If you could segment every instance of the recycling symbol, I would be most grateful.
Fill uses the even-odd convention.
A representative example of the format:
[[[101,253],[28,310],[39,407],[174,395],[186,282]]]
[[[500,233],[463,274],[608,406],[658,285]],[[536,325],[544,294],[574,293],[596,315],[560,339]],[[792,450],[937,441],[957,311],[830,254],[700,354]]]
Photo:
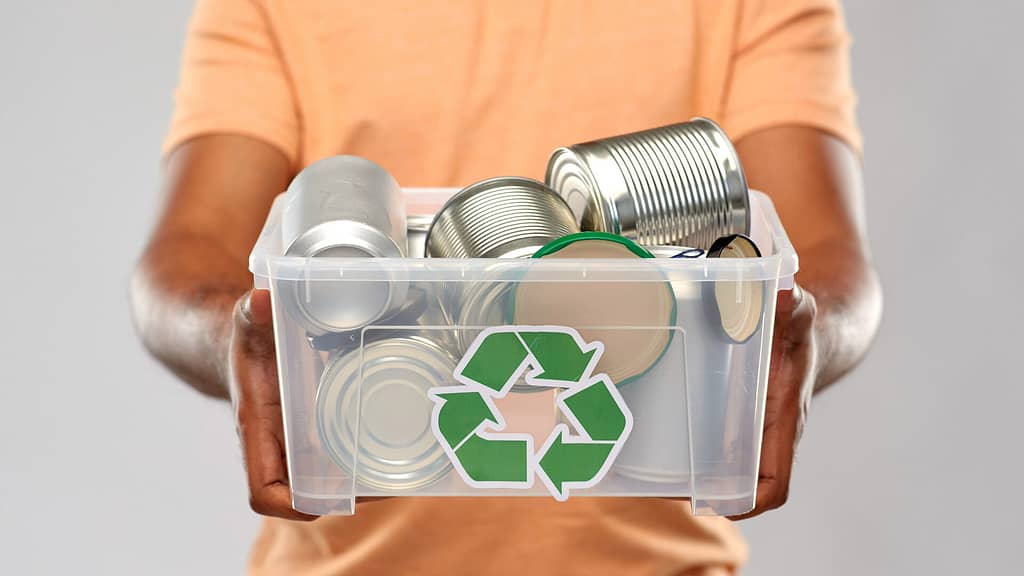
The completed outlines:
[[[485,329],[473,342],[455,369],[454,377],[461,385],[431,388],[428,394],[435,404],[431,421],[433,431],[458,473],[468,485],[478,488],[530,488],[538,476],[557,500],[566,501],[570,490],[592,487],[604,477],[632,430],[632,416],[616,387],[606,374],[592,374],[604,350],[603,343],[596,341],[587,343],[574,328],[558,326],[502,326]],[[558,423],[539,449],[535,451],[533,435],[503,432],[507,423],[493,401],[502,398],[522,376],[526,385],[559,388],[555,403],[568,423]]]

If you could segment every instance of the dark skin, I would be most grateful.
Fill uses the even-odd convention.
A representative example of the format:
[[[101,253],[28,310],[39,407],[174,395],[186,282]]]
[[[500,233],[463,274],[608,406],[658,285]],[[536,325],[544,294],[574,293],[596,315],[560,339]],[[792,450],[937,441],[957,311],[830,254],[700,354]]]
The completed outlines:
[[[269,144],[242,136],[210,135],[181,144],[168,158],[165,182],[166,201],[158,223],[133,277],[131,294],[136,326],[148,350],[171,370],[203,394],[232,401],[247,472],[251,506],[257,513],[297,520],[314,519],[292,509],[287,476],[269,293],[252,289],[246,261],[274,197],[287,186],[293,174],[286,157]],[[757,131],[736,144],[751,187],[769,192],[799,254],[801,265],[796,290],[779,293],[756,505],[743,519],[781,506],[787,500],[794,453],[806,420],[811,396],[834,382],[860,362],[874,335],[881,315],[881,293],[866,241],[860,164],[854,152],[840,140],[811,128],[786,126]]]

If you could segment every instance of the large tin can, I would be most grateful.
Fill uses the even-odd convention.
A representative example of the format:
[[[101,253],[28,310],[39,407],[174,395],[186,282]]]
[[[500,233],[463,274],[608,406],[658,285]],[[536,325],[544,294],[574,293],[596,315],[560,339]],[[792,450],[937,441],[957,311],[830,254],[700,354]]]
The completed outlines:
[[[428,485],[444,477],[451,468],[451,462],[431,430],[430,421],[433,404],[426,394],[430,388],[452,384],[456,362],[449,353],[430,339],[415,335],[380,339],[333,357],[324,370],[316,396],[317,427],[323,447],[336,465],[364,485],[381,490],[409,490]]]
[[[749,233],[749,203],[746,182],[738,157],[728,138],[718,125],[706,118],[696,118],[688,122],[582,143],[556,150],[549,160],[545,182],[566,198],[584,229],[609,232],[625,236],[645,245],[681,244],[707,249],[716,238],[735,233]]]
[[[288,201],[282,212],[282,238],[287,256],[329,258],[380,257],[398,258],[406,255],[406,220],[403,194],[397,182],[386,170],[369,160],[351,156],[336,156],[321,160],[302,170],[290,184],[287,194]],[[294,308],[311,334],[349,331],[367,325],[401,307],[404,301],[406,284],[398,278],[388,282],[350,281],[339,279],[313,279],[294,283]]]

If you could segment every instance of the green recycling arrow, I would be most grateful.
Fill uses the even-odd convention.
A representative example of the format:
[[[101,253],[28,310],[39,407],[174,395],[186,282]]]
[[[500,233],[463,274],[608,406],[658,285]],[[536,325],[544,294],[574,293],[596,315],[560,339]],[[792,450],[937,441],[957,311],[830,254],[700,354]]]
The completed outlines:
[[[570,490],[591,487],[604,477],[632,429],[632,416],[615,386],[605,374],[591,376],[604,349],[602,342],[586,342],[573,328],[557,326],[510,326],[485,329],[474,341],[456,368],[454,376],[462,385],[432,388],[428,394],[435,403],[432,419],[433,431],[461,477],[469,486],[485,488],[530,488],[538,475],[556,500],[565,500]],[[567,424],[557,425],[538,452],[534,451],[534,438],[527,434],[501,433],[506,423],[492,400],[504,397],[515,383],[524,376],[527,385],[561,388],[555,401],[577,433],[573,434]]]
[[[484,422],[490,421],[496,424],[500,423],[492,406],[476,391],[461,390],[436,394],[442,401],[438,417],[438,428],[447,443],[453,447],[457,446],[470,436]]]
[[[566,485],[587,483],[597,475],[606,462],[611,451],[615,445],[611,443],[568,442],[568,428],[560,424],[552,434],[550,442],[542,449],[539,461],[539,470],[543,473],[557,497],[566,498]]]

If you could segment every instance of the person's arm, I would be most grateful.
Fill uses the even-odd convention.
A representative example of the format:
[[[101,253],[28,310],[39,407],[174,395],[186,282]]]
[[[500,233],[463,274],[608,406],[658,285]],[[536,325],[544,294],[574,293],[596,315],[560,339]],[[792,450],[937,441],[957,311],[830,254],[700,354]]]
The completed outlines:
[[[290,177],[288,160],[273,146],[251,138],[224,135],[196,138],[176,148],[166,160],[165,203],[156,227],[138,265],[130,288],[138,333],[150,352],[180,377],[204,394],[221,398],[229,398],[227,366],[232,310],[237,300],[252,287],[252,275],[248,271],[248,256],[275,196],[286,188]]]
[[[880,285],[872,263],[866,235],[860,162],[850,146],[830,135],[809,127],[789,126],[764,129],[744,137],[736,144],[750,186],[770,194],[801,260],[796,289],[779,294],[766,405],[764,430],[755,510],[738,518],[750,517],[785,504],[796,446],[803,429],[812,394],[830,385],[855,366],[865,354],[877,330],[881,318],[882,300]]]
[[[291,176],[288,159],[276,147],[259,140],[241,136],[217,135],[195,138],[179,146],[169,155],[166,173],[166,202],[156,228],[139,262],[131,284],[131,298],[136,327],[149,352],[200,392],[232,401],[247,473],[251,507],[258,513],[292,519],[312,519],[292,509],[284,452],[284,440],[269,293],[252,290],[252,277],[247,268],[247,258],[276,194],[285,189]]]

